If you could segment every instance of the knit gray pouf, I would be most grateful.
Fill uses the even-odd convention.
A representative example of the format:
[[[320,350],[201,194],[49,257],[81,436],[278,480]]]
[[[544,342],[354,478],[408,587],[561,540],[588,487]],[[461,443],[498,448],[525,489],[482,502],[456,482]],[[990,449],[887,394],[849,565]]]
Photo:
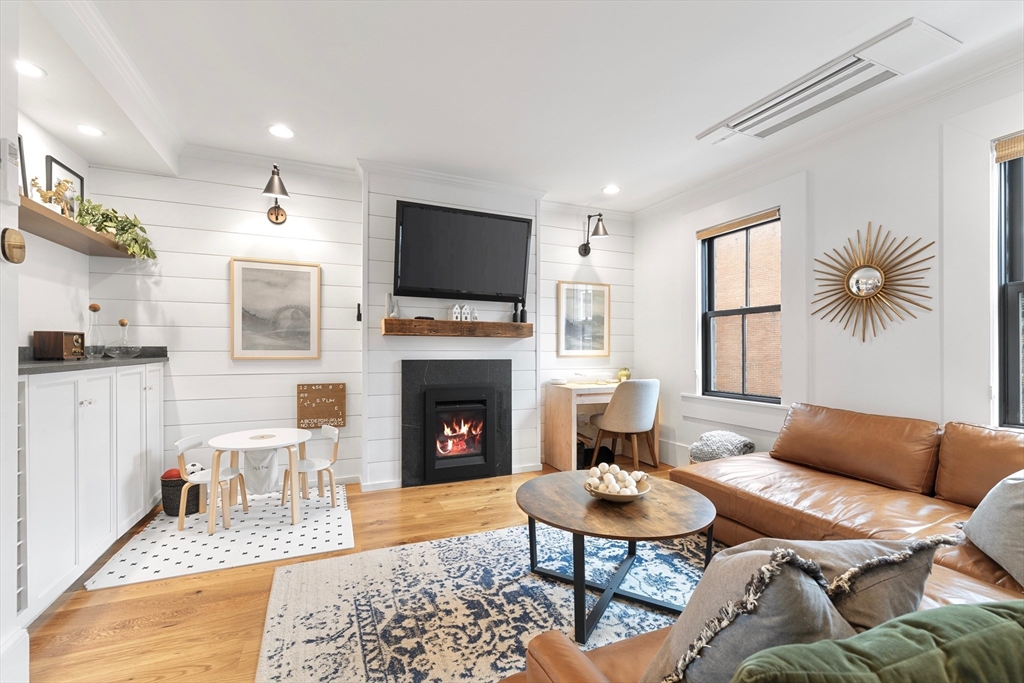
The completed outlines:
[[[698,440],[691,445],[690,454],[691,462],[704,462],[730,456],[748,454],[754,452],[756,448],[752,441],[738,434],[723,430],[716,430],[702,434]]]

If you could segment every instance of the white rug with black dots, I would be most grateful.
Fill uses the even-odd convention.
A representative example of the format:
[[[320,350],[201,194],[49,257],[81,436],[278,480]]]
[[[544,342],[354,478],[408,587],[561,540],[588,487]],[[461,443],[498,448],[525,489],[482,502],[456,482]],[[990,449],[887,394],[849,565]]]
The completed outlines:
[[[293,526],[290,522],[290,506],[281,506],[279,493],[257,495],[249,494],[249,512],[243,512],[240,502],[230,509],[231,528],[225,530],[219,509],[215,534],[207,535],[207,513],[187,515],[184,531],[177,531],[177,519],[161,512],[106,563],[84,586],[90,590],[119,586],[345,549],[354,548],[354,533],[344,485],[338,485],[337,508],[331,508],[329,494],[320,499],[314,483],[308,500],[301,499],[300,522]]]

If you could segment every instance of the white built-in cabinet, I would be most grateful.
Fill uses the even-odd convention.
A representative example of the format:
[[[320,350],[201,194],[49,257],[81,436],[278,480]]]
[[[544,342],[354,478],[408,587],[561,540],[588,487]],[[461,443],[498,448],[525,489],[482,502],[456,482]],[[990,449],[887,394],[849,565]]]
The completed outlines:
[[[163,433],[163,363],[145,364],[24,376],[25,462],[25,523],[26,571],[20,574],[27,600],[19,608],[19,620],[31,621],[62,593],[124,533],[150,511],[159,500]]]

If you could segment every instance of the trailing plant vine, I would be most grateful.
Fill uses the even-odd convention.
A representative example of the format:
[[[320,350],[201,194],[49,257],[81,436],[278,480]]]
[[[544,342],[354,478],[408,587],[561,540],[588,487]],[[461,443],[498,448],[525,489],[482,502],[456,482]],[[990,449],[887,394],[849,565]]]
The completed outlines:
[[[126,247],[130,255],[137,258],[150,259],[155,259],[156,255],[151,246],[151,242],[144,227],[136,216],[130,217],[126,214],[119,214],[116,210],[105,208],[100,204],[78,197],[79,205],[76,217],[77,222],[84,226],[93,228],[97,233],[112,234],[115,242]]]

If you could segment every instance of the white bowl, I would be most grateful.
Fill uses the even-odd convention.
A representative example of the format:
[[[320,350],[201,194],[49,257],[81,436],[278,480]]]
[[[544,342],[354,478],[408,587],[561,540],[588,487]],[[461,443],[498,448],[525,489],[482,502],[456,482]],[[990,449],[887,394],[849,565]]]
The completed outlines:
[[[632,502],[644,496],[650,491],[651,487],[648,474],[646,472],[637,484],[637,494],[632,494],[614,493],[601,492],[584,481],[584,489],[594,497],[617,503],[625,503]]]

